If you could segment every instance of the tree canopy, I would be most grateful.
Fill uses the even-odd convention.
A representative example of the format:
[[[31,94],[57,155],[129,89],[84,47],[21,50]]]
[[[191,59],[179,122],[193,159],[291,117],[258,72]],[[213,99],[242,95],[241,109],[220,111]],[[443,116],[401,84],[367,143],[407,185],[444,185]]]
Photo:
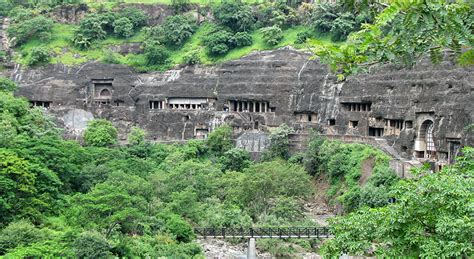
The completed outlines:
[[[377,15],[374,22],[364,24],[361,30],[351,35],[347,43],[340,46],[333,46],[316,48],[314,53],[327,63],[342,76],[356,73],[369,66],[375,64],[392,62],[402,64],[406,66],[412,66],[421,58],[426,55],[435,63],[439,62],[443,59],[443,55],[446,51],[464,64],[472,63],[472,55],[474,44],[474,10],[471,4],[466,1],[429,1],[407,0],[392,1],[389,5],[380,5],[384,8]]]

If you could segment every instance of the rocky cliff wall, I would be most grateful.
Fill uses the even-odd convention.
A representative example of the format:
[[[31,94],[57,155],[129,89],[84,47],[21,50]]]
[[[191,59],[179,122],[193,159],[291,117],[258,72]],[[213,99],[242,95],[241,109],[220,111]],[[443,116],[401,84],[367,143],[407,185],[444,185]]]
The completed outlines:
[[[203,138],[219,124],[226,123],[232,126],[237,137],[245,133],[267,132],[283,123],[290,125],[299,133],[306,134],[310,128],[327,135],[353,135],[384,139],[404,157],[444,161],[451,160],[461,146],[474,144],[472,136],[464,128],[474,122],[473,107],[474,69],[457,67],[448,61],[436,66],[423,62],[411,70],[385,66],[371,73],[354,76],[343,82],[337,82],[326,66],[315,60],[310,60],[310,54],[289,49],[281,49],[255,53],[242,58],[215,66],[190,66],[161,73],[149,73],[141,74],[126,66],[91,63],[76,67],[56,65],[35,69],[22,69],[17,66],[7,74],[21,85],[18,94],[26,97],[36,105],[45,106],[61,120],[70,133],[78,134],[83,127],[85,114],[112,120],[120,129],[122,139],[133,125],[139,125],[147,130],[151,139],[164,141]],[[247,146],[265,147],[261,143],[251,144]],[[83,125],[77,130],[74,125]],[[73,117],[81,121],[75,123]]]

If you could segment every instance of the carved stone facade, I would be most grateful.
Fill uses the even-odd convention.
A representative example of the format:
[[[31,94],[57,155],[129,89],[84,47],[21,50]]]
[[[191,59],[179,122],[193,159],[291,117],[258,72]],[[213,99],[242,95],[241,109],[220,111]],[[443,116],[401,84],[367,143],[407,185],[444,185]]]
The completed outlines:
[[[335,76],[327,68],[316,60],[310,60],[310,54],[288,49],[254,53],[243,58],[214,66],[189,66],[161,73],[138,73],[126,66],[95,63],[88,63],[78,67],[51,65],[44,68],[7,71],[8,75],[20,83],[18,94],[36,102],[48,103],[50,110],[61,120],[71,122],[70,111],[84,110],[98,117],[109,119],[119,128],[123,140],[132,125],[138,125],[148,130],[150,139],[158,141],[187,140],[195,138],[202,139],[218,125],[226,123],[233,127],[237,140],[242,134],[241,145],[248,149],[259,150],[266,145],[266,140],[252,136],[246,133],[264,133],[284,123],[293,127],[297,133],[306,134],[311,128],[326,135],[351,135],[385,139],[402,157],[445,162],[451,161],[462,145],[473,145],[473,137],[465,131],[467,126],[473,123],[474,113],[472,90],[474,86],[474,68],[457,67],[447,61],[435,66],[423,61],[412,70],[400,70],[393,66],[385,66],[369,73],[350,77],[344,82],[337,82]],[[78,133],[70,125],[66,123],[71,133]],[[84,120],[80,120],[80,126],[84,127]]]

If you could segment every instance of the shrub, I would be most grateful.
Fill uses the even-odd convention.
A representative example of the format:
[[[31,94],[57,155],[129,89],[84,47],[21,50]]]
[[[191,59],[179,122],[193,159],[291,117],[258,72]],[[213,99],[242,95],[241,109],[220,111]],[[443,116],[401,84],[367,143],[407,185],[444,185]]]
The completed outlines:
[[[120,18],[118,14],[110,11],[104,13],[102,13],[98,15],[99,20],[102,22],[102,28],[108,33],[113,33],[114,31],[114,22],[118,19]]]
[[[32,9],[27,9],[20,6],[18,6],[14,8],[8,13],[8,15],[12,24],[17,23],[23,22],[28,20],[34,17],[35,15]]]
[[[248,46],[252,45],[253,42],[252,37],[249,33],[245,32],[238,32],[231,38],[231,42],[233,46],[239,47]]]
[[[120,60],[119,59],[115,53],[115,52],[109,49],[107,49],[104,54],[104,56],[102,60],[104,63],[113,64],[120,64]]]
[[[346,40],[348,35],[353,31],[355,30],[356,24],[353,14],[347,12],[342,14],[332,22],[332,26],[330,30],[331,34],[331,39],[334,41],[342,41]]]
[[[183,62],[188,65],[193,65],[202,63],[201,62],[201,58],[199,57],[199,53],[198,51],[194,51],[190,53],[183,57]]]
[[[162,34],[163,42],[168,45],[172,45],[179,46],[183,45],[186,40],[190,38],[196,29],[195,21],[191,17],[187,16],[179,15],[171,16],[166,18],[166,20],[161,27],[160,34]]]
[[[148,17],[147,16],[142,10],[135,8],[131,7],[123,9],[120,13],[120,17],[125,17],[129,19],[133,25],[134,30],[138,29],[145,25],[146,25]]]
[[[123,17],[121,18],[120,18],[113,23],[114,31],[118,36],[126,38],[130,38],[133,35],[134,31],[134,26],[132,22],[128,18],[124,17]]]
[[[302,32],[297,33],[297,38],[295,42],[297,44],[302,44],[306,42],[309,37],[310,39],[311,35],[308,31],[304,31]]]
[[[46,18],[43,16],[37,16],[32,18],[29,17],[27,20],[18,22],[11,25],[8,30],[8,34],[10,38],[15,38],[14,45],[19,45],[23,44],[32,39],[38,39],[44,41],[50,40],[52,30],[54,23],[51,19]]]
[[[172,0],[172,1],[171,5],[174,10],[177,13],[187,11],[190,4],[190,0]]]
[[[9,79],[5,77],[0,76],[0,92],[11,92],[15,91],[17,87],[16,83]]]
[[[73,39],[73,43],[77,46],[81,48],[89,48],[94,41],[105,38],[107,34],[103,27],[103,25],[107,23],[106,21],[102,20],[100,16],[96,14],[90,14],[83,19],[82,19],[74,33]]]
[[[86,130],[84,134],[84,139],[86,144],[90,146],[102,147],[109,146],[117,142],[117,129],[113,126],[111,122],[101,119],[96,119],[98,120],[93,120],[89,122]]]
[[[50,49],[46,47],[33,47],[31,51],[30,55],[27,62],[28,62],[28,65],[34,65],[43,63],[47,63],[50,59],[51,55]]]
[[[298,18],[296,11],[292,8],[284,3],[280,2],[274,2],[272,3],[267,3],[261,6],[261,8],[259,11],[259,15],[258,19],[262,26],[276,26],[281,28],[285,28],[293,24],[297,24]]]
[[[204,40],[204,42],[208,49],[211,55],[222,55],[226,53],[231,49],[230,45],[233,38],[233,34],[230,32],[223,29],[216,28],[213,32],[208,35]]]
[[[9,3],[3,1],[1,2],[0,3],[0,17],[4,16],[8,16],[7,15],[9,11],[10,9],[11,11],[12,5],[13,4]]]
[[[273,26],[271,27],[266,27],[261,29],[261,31],[263,34],[263,38],[266,44],[269,45],[273,46],[278,44],[283,38],[282,31],[279,27]]]
[[[340,9],[338,5],[326,3],[327,4],[319,4],[314,11],[311,19],[312,21],[312,27],[318,32],[325,33],[330,31],[332,27],[332,24],[334,21],[339,15],[339,9]]]
[[[77,238],[74,242],[73,245],[77,258],[104,258],[111,255],[110,251],[111,247],[110,245],[104,237],[98,233],[94,232],[82,232]]]
[[[167,60],[170,55],[167,49],[166,48],[155,41],[150,41],[146,43],[144,50],[144,52],[148,65],[158,65],[165,64]]]
[[[230,28],[234,31],[246,31],[250,30],[255,20],[251,7],[245,4],[236,2],[226,1],[221,4],[216,6],[213,11],[214,17],[218,23],[225,26]]]

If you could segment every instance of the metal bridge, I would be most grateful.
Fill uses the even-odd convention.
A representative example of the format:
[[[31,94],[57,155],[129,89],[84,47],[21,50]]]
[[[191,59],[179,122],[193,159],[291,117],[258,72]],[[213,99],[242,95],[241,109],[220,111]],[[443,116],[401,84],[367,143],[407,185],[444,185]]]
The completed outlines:
[[[263,227],[261,228],[195,228],[194,231],[198,238],[331,238],[332,236],[328,227]]]

